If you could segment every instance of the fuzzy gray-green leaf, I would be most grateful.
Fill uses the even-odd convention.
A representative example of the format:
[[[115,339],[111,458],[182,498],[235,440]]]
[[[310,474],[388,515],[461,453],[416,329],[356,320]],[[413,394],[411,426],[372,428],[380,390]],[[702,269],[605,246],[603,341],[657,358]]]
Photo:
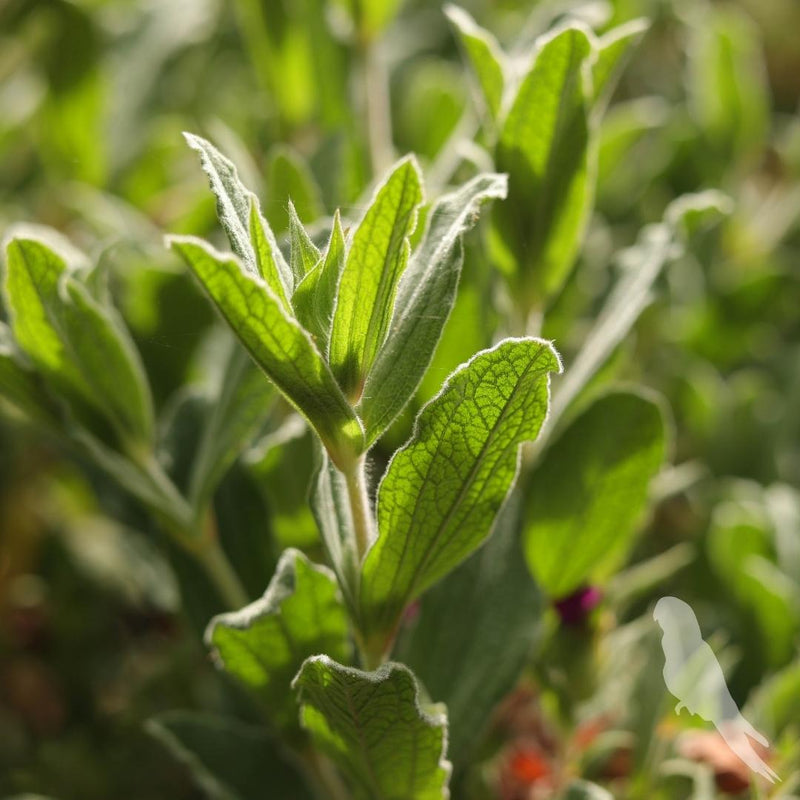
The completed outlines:
[[[415,253],[399,285],[395,309],[388,335],[367,378],[359,410],[367,431],[367,443],[372,444],[397,416],[413,395],[430,363],[455,300],[462,263],[461,236],[476,223],[482,205],[489,200],[505,198],[507,188],[507,176],[495,174],[480,174],[456,191],[437,200],[430,214],[425,238]]]
[[[331,334],[329,360],[335,375],[348,396],[360,397],[364,380],[386,336],[392,315],[397,284],[408,263],[409,251],[409,237],[416,227],[417,211],[423,197],[420,171],[414,158],[405,158],[398,164],[377,191],[353,236],[341,276]]]
[[[262,276],[278,297],[284,298],[290,294],[293,287],[291,272],[278,247],[271,229],[261,214],[257,198],[241,183],[235,166],[208,141],[194,134],[184,133],[188,145],[200,154],[202,167],[208,178],[211,189],[216,198],[218,218],[228,237],[232,250],[242,261],[249,273]],[[257,232],[263,237],[264,247],[259,249],[251,237],[251,231]],[[270,255],[266,258],[272,262],[268,268],[264,256],[267,251]],[[256,217],[255,226],[251,220],[251,214]]]
[[[309,421],[325,444],[333,459],[349,457],[363,449],[363,434],[360,422],[344,397],[328,367],[307,332],[294,320],[287,315],[278,299],[261,279],[246,272],[238,261],[219,253],[200,240],[189,237],[172,237],[169,243],[184,259],[232,329],[272,381]]]
[[[331,234],[324,257],[306,275],[295,291],[292,301],[297,319],[315,338],[321,352],[327,352],[329,338],[339,279],[345,262],[345,239],[338,210],[334,216]]]
[[[420,410],[410,442],[395,453],[379,486],[377,503],[378,537],[366,557],[362,570],[360,601],[362,631],[369,637],[383,637],[392,631],[405,606],[474,551],[488,537],[496,516],[517,474],[519,445],[536,437],[547,415],[550,373],[562,369],[557,354],[548,342],[532,339],[507,339],[461,366],[449,379],[438,396]]]
[[[443,714],[428,714],[420,707],[418,686],[411,670],[400,664],[385,664],[373,673],[342,666],[324,654],[307,659],[293,683],[302,705],[301,720],[317,747],[329,756],[349,779],[356,800],[445,800],[449,797],[448,784],[451,765],[445,760],[446,738],[446,720]]]
[[[149,388],[137,351],[112,309],[102,307],[75,278],[61,256],[40,240],[17,238],[9,242],[6,288],[8,303],[12,316],[12,328],[17,342],[40,370],[58,386],[67,388],[104,413],[125,439],[149,441],[153,431],[153,411]]]
[[[336,659],[345,661],[351,658],[347,617],[341,601],[335,577],[327,568],[312,564],[300,551],[289,549],[284,551],[273,578],[263,597],[240,610],[219,615],[212,620],[206,632],[206,642],[214,651],[215,657],[224,669],[255,692],[263,702],[271,720],[280,727],[294,729],[298,724],[297,706],[289,686],[306,658],[317,653],[328,653]]]

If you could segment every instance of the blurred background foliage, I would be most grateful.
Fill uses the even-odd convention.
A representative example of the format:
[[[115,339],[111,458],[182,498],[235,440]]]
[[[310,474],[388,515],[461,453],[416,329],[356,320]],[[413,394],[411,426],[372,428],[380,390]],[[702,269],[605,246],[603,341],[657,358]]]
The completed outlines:
[[[794,0],[620,0],[532,2],[472,0],[463,6],[516,55],[528,53],[536,36],[565,15],[579,16],[599,31],[639,16],[651,20],[601,126],[597,201],[578,267],[546,313],[543,335],[553,338],[567,366],[623,265],[613,258],[680,193],[718,187],[733,199],[733,213],[665,271],[655,298],[594,383],[596,390],[610,380],[640,383],[663,392],[673,419],[673,465],[656,482],[653,514],[627,566],[604,587],[604,601],[583,628],[551,624],[533,670],[501,708],[466,787],[477,797],[547,797],[547,778],[558,770],[626,787],[617,796],[699,799],[747,788],[748,781],[708,743],[684,741],[660,685],[660,650],[648,617],[655,598],[672,592],[690,601],[727,660],[732,689],[777,745],[784,798],[797,793],[800,748],[800,172],[800,5]],[[277,232],[288,229],[287,198],[291,196],[304,223],[313,223],[338,208],[357,218],[362,194],[395,154],[418,153],[432,197],[488,160],[471,83],[440,3],[421,0],[369,3],[341,0],[9,0],[0,5],[0,231],[23,219],[53,226],[96,258],[144,360],[169,448],[176,436],[191,436],[191,403],[212,395],[229,347],[203,297],[162,245],[163,231],[193,233],[222,244],[212,196],[180,131],[206,135],[235,161]],[[198,635],[220,604],[183,556],[172,550],[137,505],[102,474],[9,415],[0,421],[0,796],[33,793],[76,799],[201,797],[191,778],[143,729],[145,719],[168,708],[233,709],[246,721],[254,714],[242,697],[213,673]],[[304,498],[312,467],[310,437],[276,404],[256,440],[223,481],[213,502],[224,546],[253,597],[263,592],[281,548],[292,544],[317,553],[317,532]],[[433,395],[450,369],[507,330],[508,291],[478,247],[469,249],[458,304],[415,405]],[[413,408],[390,430],[379,456],[406,439]],[[373,113],[372,128],[392,122],[383,139],[372,140],[365,120]]]

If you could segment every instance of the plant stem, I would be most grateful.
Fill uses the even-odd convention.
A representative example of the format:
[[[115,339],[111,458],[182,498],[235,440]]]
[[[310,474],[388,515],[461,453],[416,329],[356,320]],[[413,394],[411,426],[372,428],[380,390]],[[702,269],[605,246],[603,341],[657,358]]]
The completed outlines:
[[[372,39],[361,38],[358,43],[358,61],[361,73],[362,109],[366,131],[366,136],[372,171],[373,175],[381,175],[390,165],[393,158],[393,151],[391,127],[391,113],[388,89],[388,77],[385,65]]]
[[[248,604],[249,598],[238,576],[232,567],[219,542],[218,538],[215,536],[204,541],[194,552],[226,605],[232,610],[237,610]]]
[[[361,455],[344,474],[345,478],[355,537],[356,552],[360,563],[374,538],[374,523],[368,495],[365,467],[365,456]]]
[[[313,784],[314,794],[322,800],[349,800],[350,795],[343,783],[327,758],[316,751],[311,746],[301,753],[302,762],[306,766],[308,774]]]

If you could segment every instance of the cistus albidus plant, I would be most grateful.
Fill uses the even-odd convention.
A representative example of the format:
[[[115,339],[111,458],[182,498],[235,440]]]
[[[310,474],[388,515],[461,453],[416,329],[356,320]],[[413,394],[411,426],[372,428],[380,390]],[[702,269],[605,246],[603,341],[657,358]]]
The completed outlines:
[[[423,171],[413,155],[398,160],[380,179],[356,219],[341,212],[308,226],[289,202],[287,232],[278,237],[231,161],[200,136],[187,134],[188,145],[199,154],[231,252],[223,252],[193,236],[169,235],[166,246],[183,261],[232,335],[213,401],[184,398],[157,422],[146,369],[107,291],[102,270],[52,233],[20,228],[9,233],[6,251],[0,382],[5,402],[140,500],[173,548],[201,569],[220,612],[209,621],[204,638],[216,665],[245,690],[249,719],[175,712],[154,718],[149,729],[189,766],[210,796],[408,800],[479,796],[484,743],[493,712],[532,660],[566,721],[592,690],[585,623],[628,554],[646,511],[651,483],[669,454],[663,402],[650,389],[604,385],[602,371],[648,303],[663,265],[679,256],[689,237],[728,206],[716,192],[680,197],[621,254],[620,276],[590,321],[581,346],[565,364],[546,332],[549,314],[572,276],[591,216],[598,172],[599,126],[621,67],[647,26],[635,21],[598,36],[580,21],[560,24],[541,36],[525,59],[508,54],[462,10],[447,9],[473,77],[483,120],[477,135],[492,172],[461,162],[426,192]],[[252,591],[232,563],[215,524],[214,493],[244,450],[265,454],[299,428],[310,430],[314,462],[307,499],[322,546],[286,547],[262,596]],[[467,311],[480,282],[462,277],[466,256],[469,269],[500,274],[480,300],[503,310],[493,332],[482,338],[481,321]],[[547,766],[551,797],[606,797],[605,789]],[[402,425],[404,414],[414,418],[407,441],[395,442]],[[478,337],[493,343],[463,352]],[[543,610],[550,601],[564,625]]]

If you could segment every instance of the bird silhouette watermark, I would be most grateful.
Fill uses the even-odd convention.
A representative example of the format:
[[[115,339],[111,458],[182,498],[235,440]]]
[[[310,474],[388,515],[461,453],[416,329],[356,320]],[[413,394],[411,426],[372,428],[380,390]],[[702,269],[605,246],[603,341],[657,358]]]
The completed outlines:
[[[659,599],[652,615],[663,631],[662,644],[665,660],[663,675],[667,688],[679,701],[675,708],[677,714],[684,708],[712,723],[734,754],[753,771],[773,783],[781,779],[755,751],[750,739],[767,748],[769,741],[743,717],[728,688],[720,665],[712,649],[703,639],[697,619],[691,607],[676,597],[667,596]]]

